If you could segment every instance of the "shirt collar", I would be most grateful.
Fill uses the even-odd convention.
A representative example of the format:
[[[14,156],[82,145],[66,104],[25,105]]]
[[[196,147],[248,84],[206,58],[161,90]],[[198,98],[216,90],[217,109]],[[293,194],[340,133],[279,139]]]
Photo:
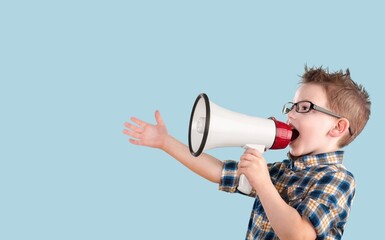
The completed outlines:
[[[344,151],[337,151],[333,152],[325,153],[313,155],[306,155],[298,157],[291,156],[288,152],[288,156],[291,162],[292,170],[296,171],[297,170],[302,170],[306,168],[321,165],[323,165],[342,164]]]

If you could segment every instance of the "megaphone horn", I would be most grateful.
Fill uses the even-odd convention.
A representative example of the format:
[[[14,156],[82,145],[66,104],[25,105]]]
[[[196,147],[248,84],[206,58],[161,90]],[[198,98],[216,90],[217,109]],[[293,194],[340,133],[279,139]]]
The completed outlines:
[[[199,156],[205,150],[220,147],[243,147],[248,144],[253,144],[262,145],[269,149],[285,149],[290,142],[292,135],[292,130],[290,126],[273,118],[262,118],[254,117],[231,111],[221,107],[211,102],[205,93],[201,93],[197,98],[193,106],[190,121],[188,138],[190,151],[193,156]]]

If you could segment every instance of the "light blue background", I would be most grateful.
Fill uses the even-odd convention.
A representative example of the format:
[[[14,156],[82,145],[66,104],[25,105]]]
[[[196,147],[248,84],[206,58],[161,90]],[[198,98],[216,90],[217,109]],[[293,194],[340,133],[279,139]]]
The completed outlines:
[[[267,3],[256,1],[1,1],[0,9],[0,239],[244,239],[253,199],[218,191],[217,186],[202,179],[161,151],[132,145],[122,133],[123,123],[134,115],[154,124],[153,112],[159,108],[171,134],[186,144],[189,118],[193,102],[199,93],[206,92],[212,101],[231,110],[261,117],[274,116],[280,120],[287,120],[280,112],[283,104],[292,99],[305,64],[328,67],[331,71],[350,68],[352,78],[366,87],[373,101],[371,118],[363,133],[347,148],[345,164],[355,175],[357,182],[357,193],[344,239],[377,239],[383,233],[383,178],[384,172],[383,147],[384,95],[380,84],[384,79],[384,4],[379,1],[271,1]],[[238,159],[243,149],[210,149],[210,153],[221,159]],[[269,162],[282,160],[287,155],[285,151],[269,151],[264,155]]]

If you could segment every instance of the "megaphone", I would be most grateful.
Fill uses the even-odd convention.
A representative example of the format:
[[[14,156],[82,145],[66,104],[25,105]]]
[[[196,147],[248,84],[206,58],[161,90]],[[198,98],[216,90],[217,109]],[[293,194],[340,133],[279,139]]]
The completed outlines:
[[[273,118],[260,118],[246,115],[228,110],[217,105],[210,101],[208,97],[205,93],[201,93],[194,103],[190,119],[188,136],[189,148],[192,155],[196,157],[206,150],[221,147],[235,147],[254,148],[263,153],[267,149],[282,149],[287,147],[294,135],[290,126]],[[238,190],[249,195],[252,189],[245,176],[241,175],[238,186]]]

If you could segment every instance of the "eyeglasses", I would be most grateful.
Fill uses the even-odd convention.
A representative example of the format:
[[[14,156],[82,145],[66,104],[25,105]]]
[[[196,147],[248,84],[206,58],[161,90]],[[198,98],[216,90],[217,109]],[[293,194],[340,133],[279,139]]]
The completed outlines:
[[[342,118],[341,116],[330,111],[326,109],[316,105],[309,101],[301,101],[296,103],[290,102],[286,103],[283,108],[282,111],[284,114],[288,114],[294,107],[295,109],[295,111],[299,113],[307,113],[311,111],[311,110],[315,110],[326,114],[337,118]],[[350,135],[353,135],[350,127],[348,128]]]

